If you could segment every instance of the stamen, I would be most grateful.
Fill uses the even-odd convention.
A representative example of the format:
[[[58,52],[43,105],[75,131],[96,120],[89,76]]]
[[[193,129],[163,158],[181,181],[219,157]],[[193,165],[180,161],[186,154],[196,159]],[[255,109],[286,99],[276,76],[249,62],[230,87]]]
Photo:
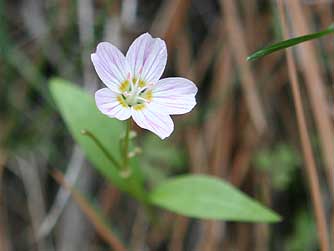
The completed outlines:
[[[144,109],[145,108],[145,104],[137,104],[133,106],[134,109],[138,111]]]
[[[141,79],[137,78],[136,79],[135,85],[137,86],[140,80]]]
[[[128,107],[128,105],[122,97],[123,96],[117,96],[117,101],[124,107]]]
[[[131,90],[134,90],[134,86],[133,81],[130,80],[131,88]]]
[[[143,101],[149,103],[150,101],[149,100],[142,97],[137,97],[137,100]]]
[[[146,86],[144,86],[137,91],[137,94],[139,94],[149,88],[153,86],[155,84],[152,83],[147,84]]]
[[[137,94],[139,94],[148,88],[149,87],[145,86],[141,88],[140,87],[137,91]]]

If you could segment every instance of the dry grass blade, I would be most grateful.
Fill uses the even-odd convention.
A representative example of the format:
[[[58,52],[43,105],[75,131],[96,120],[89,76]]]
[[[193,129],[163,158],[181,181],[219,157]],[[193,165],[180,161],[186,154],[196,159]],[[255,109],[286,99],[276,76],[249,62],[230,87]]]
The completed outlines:
[[[125,245],[115,236],[101,219],[89,203],[76,189],[72,187],[66,182],[62,173],[55,169],[52,174],[53,178],[61,185],[67,190],[71,193],[72,197],[89,220],[94,226],[99,236],[111,246],[114,250],[121,251],[125,251],[126,249]]]
[[[246,101],[248,104],[250,116],[258,132],[261,133],[267,128],[267,123],[261,103],[259,99],[258,93],[256,91],[255,79],[253,75],[249,64],[246,62],[247,52],[246,42],[244,32],[239,19],[238,19],[235,1],[227,1],[221,0],[220,3],[224,10],[224,18],[226,27],[226,31],[228,32],[229,45],[232,49],[235,60],[240,70],[240,74],[242,85],[245,95]]]
[[[2,186],[3,172],[5,167],[5,163],[7,158],[7,155],[4,150],[0,149],[0,250],[3,251],[10,251],[11,249],[10,242],[7,235],[7,224],[5,215],[5,209],[2,196],[3,195]]]
[[[305,43],[299,46],[300,51],[299,55],[301,60],[300,61],[306,83],[307,90],[310,97],[311,105],[315,119],[316,124],[321,141],[322,152],[326,168],[328,181],[332,195],[332,200],[334,195],[334,156],[333,158],[334,149],[333,134],[331,126],[331,120],[327,102],[325,84],[321,72],[320,65],[314,45],[311,43]],[[293,22],[294,30],[299,33],[304,34],[310,33],[309,25],[306,18],[299,1],[288,1],[287,5],[293,16]]]
[[[183,249],[183,242],[185,238],[187,233],[187,229],[189,226],[190,221],[189,218],[186,218],[182,216],[177,216],[176,220],[175,220],[172,232],[170,245],[168,250],[171,251],[182,251]]]
[[[49,234],[56,224],[65,207],[66,206],[70,196],[70,193],[65,189],[61,187],[58,192],[55,198],[54,202],[47,215],[40,226],[38,233],[39,238],[44,237]],[[76,144],[73,149],[72,156],[71,156],[65,176],[65,178],[69,184],[74,184],[78,178],[79,174],[84,162],[84,155]]]
[[[185,19],[187,10],[189,6],[190,2],[189,0],[174,0],[170,1],[165,1],[163,6],[158,14],[157,14],[151,29],[152,33],[158,36],[163,37],[166,41],[167,46],[170,48],[174,40],[174,36],[179,32]]]
[[[0,185],[1,183],[1,179],[5,168],[5,164],[7,160],[7,154],[5,150],[3,150],[0,146]]]
[[[35,250],[43,251],[46,250],[54,250],[51,245],[47,240],[42,238],[38,238],[38,230],[44,218],[46,213],[45,209],[46,209],[41,180],[40,179],[40,174],[38,170],[38,163],[36,158],[32,153],[27,160],[16,156],[17,164],[17,170],[20,177],[23,183],[27,196],[27,205],[30,219],[32,223],[32,232],[36,245]]]
[[[329,238],[326,224],[326,220],[320,188],[318,176],[309,136],[305,118],[304,113],[301,97],[297,75],[296,67],[293,59],[292,54],[290,49],[286,50],[290,82],[293,94],[294,103],[295,105],[300,136],[302,144],[302,148],[305,162],[306,172],[308,177],[311,194],[312,201],[315,213],[316,220],[321,249],[323,251],[329,251]],[[284,6],[282,0],[278,0],[280,16],[283,31],[285,38],[287,35],[287,27],[285,19]]]

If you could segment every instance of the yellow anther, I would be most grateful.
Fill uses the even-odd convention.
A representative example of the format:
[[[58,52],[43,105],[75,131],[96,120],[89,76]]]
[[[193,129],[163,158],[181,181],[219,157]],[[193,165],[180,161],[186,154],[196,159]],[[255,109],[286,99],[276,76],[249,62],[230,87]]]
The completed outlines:
[[[139,80],[139,84],[138,82],[139,87],[143,87],[147,85],[146,84],[145,81],[141,80]]]
[[[117,101],[124,107],[128,107],[128,106],[125,101],[121,95],[117,96]]]
[[[145,104],[137,104],[133,106],[134,110],[138,111],[144,109],[145,108]]]
[[[151,90],[148,90],[145,94],[144,98],[148,101],[151,101],[153,97],[152,92]]]
[[[129,80],[126,80],[122,82],[119,88],[121,92],[124,92],[128,90],[129,86]]]

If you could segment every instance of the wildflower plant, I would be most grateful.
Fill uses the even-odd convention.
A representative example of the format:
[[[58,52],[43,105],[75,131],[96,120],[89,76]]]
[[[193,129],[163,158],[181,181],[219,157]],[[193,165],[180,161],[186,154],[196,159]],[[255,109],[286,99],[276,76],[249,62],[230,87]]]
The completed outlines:
[[[148,178],[142,169],[136,155],[140,152],[145,158],[145,149],[138,151],[134,141],[134,134],[131,130],[131,118],[139,127],[149,130],[162,139],[166,139],[174,131],[174,125],[170,115],[184,114],[191,111],[196,104],[197,87],[192,81],[181,77],[173,77],[161,78],[167,62],[167,49],[164,41],[159,38],[152,38],[151,34],[146,33],[141,35],[133,42],[124,56],[120,50],[108,42],[99,43],[95,52],[91,56],[94,67],[99,77],[106,87],[99,90],[95,93],[95,102],[92,96],[67,81],[60,79],[51,79],[51,92],[70,131],[91,162],[111,183],[122,191],[129,194],[146,208],[154,211],[156,206],[187,216],[196,218],[241,221],[275,222],[281,219],[278,215],[247,196],[228,183],[220,179],[205,175],[184,174],[176,177],[166,177],[152,189],[148,190],[145,185]]]
[[[100,111],[109,117],[124,120],[129,119],[131,116],[138,126],[150,130],[162,139],[168,137],[172,132],[174,128],[173,122],[169,115],[176,114],[183,114],[191,111],[196,104],[195,96],[197,92],[197,88],[193,82],[187,79],[178,77],[160,79],[167,63],[167,51],[165,42],[159,38],[152,38],[150,34],[146,33],[138,37],[131,45],[125,57],[115,46],[107,42],[103,42],[98,45],[96,52],[91,55],[91,58],[97,73],[107,88],[100,89],[95,95],[96,104]]]

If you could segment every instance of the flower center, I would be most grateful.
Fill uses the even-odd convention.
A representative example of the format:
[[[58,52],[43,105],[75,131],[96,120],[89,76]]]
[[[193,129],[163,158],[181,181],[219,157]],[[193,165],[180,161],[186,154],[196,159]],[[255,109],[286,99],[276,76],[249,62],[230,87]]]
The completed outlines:
[[[122,83],[121,83],[120,87],[119,87],[122,94],[118,97],[118,100],[122,106],[127,107],[133,107],[138,110],[142,109],[145,107],[146,103],[149,103],[152,99],[152,92],[150,88],[151,86],[152,85],[148,84],[142,80],[135,78],[133,78],[131,82],[131,80],[127,80]]]

